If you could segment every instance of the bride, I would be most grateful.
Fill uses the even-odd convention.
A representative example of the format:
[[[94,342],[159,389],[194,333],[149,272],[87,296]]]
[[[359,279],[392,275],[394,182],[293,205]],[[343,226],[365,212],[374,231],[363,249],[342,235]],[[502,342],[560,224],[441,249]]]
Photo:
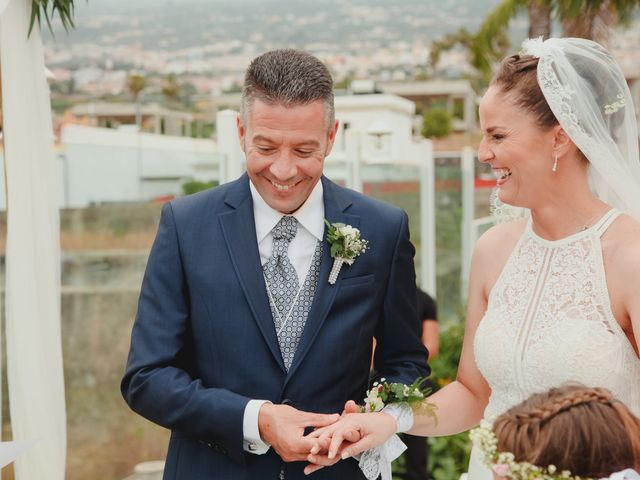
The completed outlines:
[[[491,420],[532,395],[571,381],[608,389],[636,415],[640,415],[640,294],[640,167],[636,119],[630,93],[621,70],[603,46],[589,40],[569,38],[525,41],[522,53],[505,59],[480,104],[480,122],[483,135],[478,154],[480,161],[490,165],[498,177],[499,200],[530,212],[522,218],[495,226],[477,241],[472,261],[465,338],[456,381],[428,398],[438,406],[437,423],[429,416],[415,415],[409,434],[429,436],[450,435],[470,429],[484,419]],[[397,423],[390,414],[347,414],[340,422],[312,433],[329,451],[327,456],[311,455],[307,473],[333,462],[336,452],[345,458],[385,442],[396,431]],[[468,480],[491,480],[492,473],[478,461],[478,453],[473,451]]]

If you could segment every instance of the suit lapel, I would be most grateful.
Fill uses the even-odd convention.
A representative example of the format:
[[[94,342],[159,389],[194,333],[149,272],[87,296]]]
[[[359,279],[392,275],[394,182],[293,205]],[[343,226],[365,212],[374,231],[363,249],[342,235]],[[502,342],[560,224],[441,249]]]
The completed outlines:
[[[328,284],[329,274],[334,260],[330,257],[330,246],[324,239],[326,235],[326,225],[323,237],[323,249],[317,288],[301,339],[292,364],[285,381],[285,386],[306,355],[328,315],[340,286],[342,275],[339,275],[335,285]],[[323,176],[323,198],[325,210],[325,218],[331,223],[341,222],[355,227],[359,227],[360,217],[344,213],[351,204],[350,200],[344,196],[338,186],[334,184]]]
[[[248,182],[248,178],[245,174],[228,193],[225,202],[233,209],[219,215],[220,222],[225,240],[236,274],[259,328],[267,343],[272,354],[282,369],[286,372],[280,351],[263,276],[257,242],[252,200]]]

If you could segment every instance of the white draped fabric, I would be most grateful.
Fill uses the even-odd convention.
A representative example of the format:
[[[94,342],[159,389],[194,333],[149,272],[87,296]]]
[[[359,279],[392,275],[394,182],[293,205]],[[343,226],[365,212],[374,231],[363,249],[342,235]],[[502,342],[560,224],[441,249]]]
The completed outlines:
[[[0,15],[0,66],[2,73],[4,136],[7,200],[6,300],[8,387],[13,436],[17,440],[41,439],[36,445],[16,461],[15,471],[17,480],[64,480],[66,449],[66,423],[60,325],[60,258],[58,201],[49,90],[46,82],[42,44],[39,30],[36,26],[27,40],[31,0],[10,0]],[[0,0],[0,6],[7,0]]]

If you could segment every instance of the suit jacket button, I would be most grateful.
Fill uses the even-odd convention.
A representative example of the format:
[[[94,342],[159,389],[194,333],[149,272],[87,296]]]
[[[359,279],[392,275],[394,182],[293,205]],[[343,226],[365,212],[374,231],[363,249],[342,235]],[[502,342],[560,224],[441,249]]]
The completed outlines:
[[[288,405],[293,406],[293,403],[291,399],[286,398],[280,403],[283,405]]]

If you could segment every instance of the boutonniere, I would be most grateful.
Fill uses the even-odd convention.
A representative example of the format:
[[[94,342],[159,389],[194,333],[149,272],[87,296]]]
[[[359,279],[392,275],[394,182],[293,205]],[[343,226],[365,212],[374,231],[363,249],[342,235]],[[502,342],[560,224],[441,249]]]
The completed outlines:
[[[365,252],[368,247],[368,241],[361,238],[359,229],[353,227],[342,223],[336,223],[330,224],[325,218],[325,223],[327,226],[327,233],[326,240],[331,245],[330,250],[331,257],[334,259],[333,265],[329,277],[329,282],[332,286],[336,282],[338,275],[343,264],[352,265],[356,257]]]

